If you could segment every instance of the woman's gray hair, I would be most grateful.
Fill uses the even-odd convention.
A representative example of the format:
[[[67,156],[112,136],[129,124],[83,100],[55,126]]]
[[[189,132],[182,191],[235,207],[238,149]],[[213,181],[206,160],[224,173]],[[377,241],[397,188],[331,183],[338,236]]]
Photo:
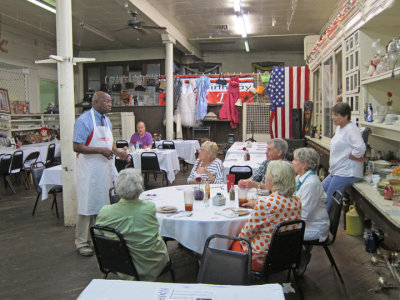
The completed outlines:
[[[140,171],[133,168],[129,168],[121,171],[119,174],[115,183],[115,190],[118,195],[122,198],[129,200],[133,200],[138,198],[143,191],[143,178]]]
[[[320,157],[318,153],[313,148],[309,148],[303,147],[305,148],[299,148],[294,151],[294,159],[298,160],[303,163],[307,163],[305,170],[308,171],[308,170],[317,171],[317,170],[319,166]]]
[[[286,161],[278,160],[273,160],[268,163],[266,174],[265,176],[271,180],[273,185],[273,189],[279,192],[285,196],[292,196],[295,191],[297,187],[295,178],[296,176],[293,165]]]
[[[201,145],[201,148],[208,152],[208,153],[212,154],[211,160],[214,160],[217,156],[218,150],[218,146],[215,142],[207,141]]]
[[[285,159],[287,157],[288,153],[288,144],[284,139],[278,138],[274,138],[269,142],[274,144],[274,148],[279,151],[280,149],[282,152],[282,159]]]

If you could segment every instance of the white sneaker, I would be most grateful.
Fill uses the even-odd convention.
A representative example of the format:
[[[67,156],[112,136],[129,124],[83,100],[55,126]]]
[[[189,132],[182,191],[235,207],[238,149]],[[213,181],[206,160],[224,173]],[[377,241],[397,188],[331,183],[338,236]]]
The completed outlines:
[[[85,256],[92,256],[93,254],[93,249],[88,246],[84,246],[76,250],[78,251],[80,255]]]

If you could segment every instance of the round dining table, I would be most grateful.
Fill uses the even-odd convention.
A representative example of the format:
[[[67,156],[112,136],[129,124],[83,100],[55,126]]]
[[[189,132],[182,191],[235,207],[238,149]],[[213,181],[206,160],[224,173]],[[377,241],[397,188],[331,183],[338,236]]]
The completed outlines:
[[[226,190],[226,184],[211,184],[211,197],[208,208],[206,207],[203,200],[194,200],[192,212],[184,212],[184,190],[192,189],[196,188],[196,185],[189,185],[173,186],[145,191],[138,198],[144,200],[152,201],[155,205],[157,209],[164,206],[173,206],[177,208],[177,213],[161,213],[157,212],[157,218],[160,226],[159,230],[160,236],[173,238],[185,247],[202,255],[205,242],[208,237],[213,234],[221,234],[237,237],[250,215],[251,210],[248,210],[248,214],[239,216],[225,213],[231,209],[223,210],[229,208],[238,209],[238,200],[237,193],[234,201],[229,200],[229,196]],[[228,249],[233,241],[222,239],[214,239],[214,243],[209,244],[213,247],[224,249]],[[212,199],[218,192],[226,197],[226,201],[225,205],[219,206],[213,206]],[[241,213],[246,213],[245,209],[241,209]]]

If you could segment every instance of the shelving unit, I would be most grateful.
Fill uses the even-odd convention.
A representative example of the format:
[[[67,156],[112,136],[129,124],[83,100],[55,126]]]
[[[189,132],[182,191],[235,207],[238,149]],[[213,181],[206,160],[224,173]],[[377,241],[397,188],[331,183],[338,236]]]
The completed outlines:
[[[10,137],[11,124],[10,121],[10,115],[8,114],[2,114],[4,113],[0,114],[0,134],[6,136]]]

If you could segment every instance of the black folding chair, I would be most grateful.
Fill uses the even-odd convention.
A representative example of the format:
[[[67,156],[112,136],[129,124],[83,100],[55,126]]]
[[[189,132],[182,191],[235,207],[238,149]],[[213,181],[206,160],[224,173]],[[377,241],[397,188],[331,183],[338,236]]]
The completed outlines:
[[[290,280],[291,271],[293,271],[295,280],[301,299],[303,299],[303,294],[298,282],[298,277],[295,271],[299,264],[302,246],[304,238],[305,224],[304,220],[294,220],[290,221],[286,221],[278,224],[273,233],[265,262],[263,272],[253,272],[253,277],[256,282],[260,281],[265,282],[268,280],[268,276],[272,274],[288,270],[287,280]]]
[[[232,165],[229,171],[229,174],[234,174],[235,176],[235,185],[237,185],[239,180],[243,179],[247,179],[251,177],[253,173],[252,170],[253,169],[249,166],[240,166],[234,165],[233,167]]]
[[[47,153],[46,157],[46,161],[45,164],[46,168],[53,166],[54,166],[55,162],[55,145],[56,144],[53,143],[49,144]]]
[[[13,176],[14,176],[13,186],[15,184],[20,174],[23,167],[23,151],[19,150],[18,150],[13,153],[10,168],[10,177]]]
[[[12,155],[10,154],[2,154],[0,157],[0,174],[3,178],[4,180],[5,188],[7,188],[7,184],[10,187],[11,191],[15,194],[16,192],[13,185],[12,184],[9,176],[10,174],[10,168],[12,159]]]
[[[218,234],[214,234],[207,238],[204,248],[201,266],[198,276],[198,283],[229,285],[246,285],[250,284],[251,274],[251,248],[250,244],[247,240],[240,238]],[[248,253],[237,252],[229,250],[218,249],[209,247],[210,242],[215,238],[219,238],[245,242],[248,246]]]
[[[33,180],[33,181],[37,194],[36,200],[34,206],[32,213],[32,216],[34,216],[39,199],[42,193],[42,189],[39,185],[45,166],[42,162],[36,162],[31,165],[30,169],[32,174]],[[59,218],[59,214],[58,209],[56,196],[57,194],[62,192],[62,186],[54,186],[48,193],[53,195],[52,209],[55,205],[57,218]]]
[[[343,203],[343,196],[340,191],[336,190],[332,197],[332,201],[331,206],[328,213],[330,221],[330,235],[325,241],[321,242],[317,240],[313,241],[305,241],[304,244],[308,245],[319,246],[323,247],[328,257],[331,264],[335,269],[338,276],[342,284],[344,284],[344,282],[340,272],[330,251],[329,246],[333,244],[336,238],[337,231],[340,219]]]
[[[134,166],[133,161],[133,157],[129,154],[128,154],[130,157],[130,161],[128,162],[125,160],[118,158],[120,157],[115,156],[115,166],[117,170],[118,173],[124,169],[129,168],[133,168]]]
[[[35,152],[31,152],[24,160],[22,169],[24,172],[25,177],[24,180],[26,186],[29,190],[30,185],[30,181],[28,176],[30,171],[30,168],[31,164],[35,163],[40,155],[40,152],[38,151],[33,151]]]
[[[175,145],[173,141],[164,140],[162,143],[162,149],[175,149]]]
[[[109,189],[109,196],[110,204],[114,204],[118,202],[119,202],[120,198],[120,196],[115,192],[115,188],[113,187]]]
[[[158,158],[157,154],[153,152],[143,152],[141,155],[141,170],[144,175],[144,183],[146,188],[147,188],[149,179],[149,174],[153,174],[154,176],[154,180],[157,180],[157,175],[160,174],[163,176],[162,179],[162,187],[165,178],[168,186],[168,181],[166,173],[166,171],[160,169]]]
[[[116,148],[120,148],[129,147],[129,143],[125,140],[117,140],[116,143]]]
[[[140,277],[136,269],[129,251],[123,236],[121,233],[113,228],[95,225],[90,228],[90,232],[92,239],[96,255],[101,272],[105,274],[106,279],[109,273],[120,273],[132,276],[137,280],[140,281]],[[160,275],[170,271],[172,280],[175,281],[175,275],[172,269],[172,263],[169,261],[163,270]]]

